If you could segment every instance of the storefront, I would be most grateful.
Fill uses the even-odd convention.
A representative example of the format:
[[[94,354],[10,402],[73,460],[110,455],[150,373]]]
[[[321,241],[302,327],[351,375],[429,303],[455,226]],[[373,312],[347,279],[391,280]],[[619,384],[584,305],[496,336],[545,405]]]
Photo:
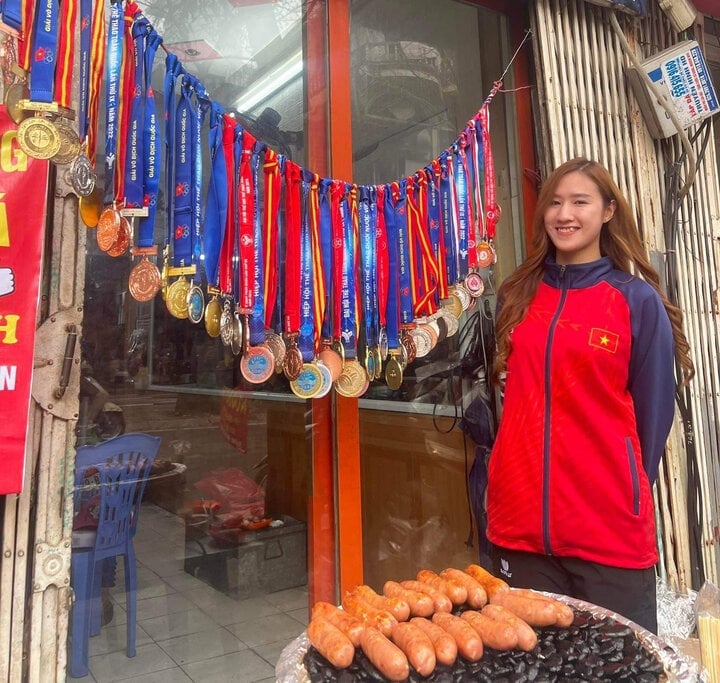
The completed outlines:
[[[309,606],[319,599],[337,603],[344,590],[363,582],[379,590],[387,579],[408,579],[421,568],[436,569],[477,561],[479,548],[466,482],[476,445],[459,427],[466,410],[481,396],[496,406],[489,378],[496,287],[525,256],[525,228],[532,214],[539,176],[563,157],[582,153],[612,161],[620,183],[645,215],[660,215],[661,155],[675,153],[671,143],[653,143],[622,80],[623,58],[605,24],[607,10],[582,3],[562,8],[553,2],[332,0],[328,2],[215,0],[203,3],[160,1],[137,6],[162,41],[147,72],[158,113],[167,109],[167,58],[174,55],[193,81],[192,92],[218,104],[246,130],[286,160],[319,177],[375,187],[411,176],[443,155],[486,101],[500,217],[492,244],[498,260],[478,269],[484,290],[432,347],[389,381],[383,372],[363,391],[332,392],[307,400],[280,367],[258,383],[241,370],[242,353],[210,330],[201,315],[195,324],[172,307],[170,294],[138,298],[135,269],[144,255],[104,246],[91,199],[78,200],[65,165],[50,165],[49,210],[37,345],[55,364],[36,366],[23,495],[6,497],[3,516],[0,639],[0,670],[11,680],[61,680],[74,655],[64,645],[72,630],[70,600],[75,450],[124,433],[143,433],[161,439],[146,486],[134,544],[137,561],[137,655],[126,657],[125,573],[122,564],[104,592],[102,632],[89,640],[89,671],[98,682],[163,672],[196,680],[220,680],[231,671],[247,671],[247,680],[273,680],[273,665],[283,647],[306,627]],[[159,245],[158,255],[144,254],[163,271],[163,247],[180,245],[168,215],[186,210],[167,177],[168,166],[177,169],[162,148],[154,225],[130,214],[136,246]],[[583,89],[583,112],[573,108],[575,85],[599,65],[580,61],[581,46],[592,41],[599,41],[609,84],[606,93]],[[286,255],[278,244],[282,266],[264,273],[278,307],[267,319],[269,331],[285,334]],[[211,108],[198,133],[202,178],[197,185],[205,221],[213,166],[209,150]],[[54,372],[65,355],[68,326],[77,334],[64,395],[55,398]],[[713,156],[707,154],[697,174],[710,206],[719,198]],[[100,99],[97,157],[100,186],[107,138],[106,99]],[[687,566],[690,550],[668,551],[668,573],[680,586],[673,566]],[[674,512],[680,484],[670,475],[660,498]],[[685,457],[681,425],[672,442],[673,466]],[[654,7],[640,29],[659,25],[669,35],[663,14]],[[270,172],[260,163],[261,188],[270,187]],[[195,274],[176,269],[167,285]],[[578,41],[554,44],[563,29]],[[700,325],[692,343],[701,349],[705,327]],[[646,241],[655,248],[663,237],[650,231]],[[666,535],[688,536],[680,523]],[[356,330],[364,341],[373,330]],[[586,125],[595,116],[603,128]]]

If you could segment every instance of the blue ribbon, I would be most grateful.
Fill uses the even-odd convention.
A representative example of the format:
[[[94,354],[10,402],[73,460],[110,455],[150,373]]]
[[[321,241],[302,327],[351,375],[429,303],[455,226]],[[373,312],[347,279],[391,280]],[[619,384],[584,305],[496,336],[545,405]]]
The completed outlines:
[[[33,44],[33,51],[31,56],[30,83],[30,100],[49,103],[53,101],[54,79],[57,57],[59,0],[38,0],[35,13]],[[119,10],[122,15],[122,5]]]
[[[375,192],[374,188],[367,186],[361,186],[359,200],[359,220],[361,247],[361,255],[363,286],[363,300],[365,335],[365,340],[368,347],[377,346],[379,329],[376,272],[376,230],[377,212]]]
[[[191,82],[196,96],[195,118],[192,128],[192,193],[191,197],[192,207],[192,218],[191,253],[192,263],[196,265],[196,269],[193,279],[197,285],[202,281],[201,267],[202,237],[202,182],[203,178],[202,155],[202,139],[201,134],[207,112],[211,102],[202,83],[194,77]]]
[[[399,322],[400,299],[399,286],[399,261],[396,216],[393,203],[391,187],[388,183],[385,187],[384,204],[383,208],[387,234],[389,271],[386,316],[386,330],[388,338],[388,348],[397,349],[400,345]]]
[[[343,273],[341,293],[341,341],[346,359],[352,359],[356,358],[357,336],[355,313],[355,262],[354,233],[348,195],[351,186],[346,184],[345,192],[340,202],[340,212],[343,228]]]
[[[105,157],[105,204],[111,204],[114,198],[114,178],[117,149],[119,119],[118,121],[121,81],[120,83],[123,46],[123,29],[124,23],[122,2],[112,2],[110,6],[110,18],[108,27],[106,61],[106,134]]]
[[[192,106],[190,80],[186,75],[183,80],[180,98],[178,102],[175,119],[174,144],[175,163],[174,168],[174,185],[172,197],[173,209],[173,221],[169,225],[171,233],[169,237],[173,244],[173,265],[177,267],[190,265],[192,256],[192,242],[191,235],[193,219],[192,198],[193,169],[192,165],[193,147],[193,129],[196,116]]]
[[[224,237],[228,203],[227,190],[227,173],[222,144],[224,119],[224,109],[214,101],[211,104],[209,127],[210,177],[208,187],[203,237],[203,247],[205,268],[208,284],[212,286],[218,286],[218,268],[220,251]]]
[[[253,224],[254,240],[254,267],[253,271],[254,303],[250,319],[250,345],[257,345],[263,343],[265,339],[264,264],[264,249],[262,225],[262,214],[260,210],[260,202],[258,181],[260,164],[265,155],[265,144],[257,141],[254,146],[251,161],[251,166],[254,200],[253,204],[254,208]]]
[[[332,294],[333,290],[332,241],[332,221],[330,189],[332,185],[332,180],[323,178],[319,182],[318,194],[319,200],[319,227],[322,265],[326,283],[325,292],[325,312],[321,330],[322,339],[332,339],[333,332],[332,328],[333,316],[332,306],[333,302]]]
[[[460,154],[456,151],[454,158],[454,178],[457,201],[457,210],[458,224],[457,228],[458,242],[458,265],[460,278],[464,276],[468,273],[468,243],[469,225],[468,202],[468,180],[464,164],[462,162]]]
[[[175,170],[174,166],[175,146],[175,123],[176,109],[175,100],[177,79],[183,71],[182,65],[173,53],[168,53],[166,59],[166,71],[164,79],[163,104],[165,123],[165,153],[166,183],[165,187],[167,206],[168,244],[170,244],[172,237],[172,227],[174,223],[174,190]]]
[[[406,189],[407,181],[403,178],[399,183],[400,190],[398,199],[394,206],[395,210],[395,226],[397,245],[399,286],[400,318],[402,324],[410,324],[414,320],[413,312],[412,289],[410,262],[409,241],[407,223]]]
[[[303,171],[303,177],[301,185],[301,243],[300,324],[298,343],[304,361],[309,362],[313,360],[315,347],[314,300],[314,289],[312,255],[313,257],[309,215],[309,194],[310,182],[307,178],[308,171]]]
[[[428,230],[433,253],[437,264],[439,260],[441,233],[441,214],[440,193],[437,179],[434,171],[431,166],[427,166],[424,170],[427,182],[426,186],[427,190],[426,195],[426,213],[428,225]],[[439,303],[438,288],[436,288],[435,298],[435,302]],[[438,277],[444,277],[439,272]]]
[[[453,285],[457,280],[457,260],[455,244],[454,215],[451,177],[448,168],[448,155],[446,151],[439,156],[441,170],[439,194],[440,194],[440,205],[442,220],[442,235],[445,245],[447,280],[448,284]]]
[[[153,89],[151,83],[153,64],[157,50],[162,42],[162,37],[152,28],[147,37],[145,53],[145,100],[143,133],[144,167],[143,187],[144,191],[143,200],[143,206],[147,206],[148,216],[139,218],[138,237],[138,247],[150,247],[154,242],[154,231],[161,166],[159,154],[159,127]]]
[[[4,0],[0,5],[3,23],[18,31],[20,31],[22,27],[22,0]]]
[[[145,43],[149,28],[149,21],[144,17],[140,16],[134,22],[132,28],[134,68],[134,89],[130,106],[130,111],[127,148],[125,162],[125,195],[126,205],[130,208],[137,208],[143,206],[144,158],[144,135],[141,127],[144,123],[145,53]]]
[[[89,91],[91,61],[90,57],[92,30],[92,0],[81,0],[80,7],[81,18],[80,27],[80,50],[79,83],[78,131],[78,137],[81,142],[85,140],[90,123],[88,117]],[[6,2],[6,7],[10,4],[22,4],[17,0],[12,3]]]

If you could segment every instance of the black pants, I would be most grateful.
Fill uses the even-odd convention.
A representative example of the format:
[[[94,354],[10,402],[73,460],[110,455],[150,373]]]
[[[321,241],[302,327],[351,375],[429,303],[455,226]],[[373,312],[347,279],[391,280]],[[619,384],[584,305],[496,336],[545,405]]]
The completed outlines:
[[[613,611],[645,628],[653,633],[657,632],[656,580],[654,567],[638,570],[613,567],[573,558],[551,556],[510,550],[497,546],[492,546],[493,573],[514,587],[531,588],[565,595],[586,601]]]

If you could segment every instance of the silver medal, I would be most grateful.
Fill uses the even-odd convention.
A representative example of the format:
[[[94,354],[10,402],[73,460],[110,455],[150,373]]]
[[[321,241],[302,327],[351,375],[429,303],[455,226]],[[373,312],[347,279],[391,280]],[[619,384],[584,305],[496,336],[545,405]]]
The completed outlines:
[[[70,179],[71,185],[78,196],[83,197],[87,197],[93,192],[96,182],[96,175],[89,159],[84,153],[80,153],[72,162],[69,169]]]

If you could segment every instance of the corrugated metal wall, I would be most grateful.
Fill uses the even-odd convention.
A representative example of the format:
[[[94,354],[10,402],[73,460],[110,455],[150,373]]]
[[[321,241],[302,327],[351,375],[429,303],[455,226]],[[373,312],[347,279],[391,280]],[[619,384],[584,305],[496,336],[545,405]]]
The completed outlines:
[[[717,583],[720,552],[718,535],[720,502],[718,444],[720,440],[720,402],[718,364],[720,356],[718,283],[720,252],[720,187],[711,126],[707,125],[688,131],[698,163],[694,184],[681,202],[676,199],[690,168],[677,136],[660,142],[651,138],[635,98],[627,85],[624,71],[630,62],[610,21],[611,10],[577,0],[535,0],[530,8],[535,51],[540,150],[543,177],[553,168],[571,157],[584,155],[606,164],[637,213],[639,223],[654,264],[662,271],[685,314],[686,329],[697,374],[688,391],[689,420],[678,419],[670,438],[656,494],[660,524],[661,572],[674,588],[698,587],[704,577]],[[633,18],[618,13],[620,28],[640,61],[679,41],[653,0],[649,17]]]

